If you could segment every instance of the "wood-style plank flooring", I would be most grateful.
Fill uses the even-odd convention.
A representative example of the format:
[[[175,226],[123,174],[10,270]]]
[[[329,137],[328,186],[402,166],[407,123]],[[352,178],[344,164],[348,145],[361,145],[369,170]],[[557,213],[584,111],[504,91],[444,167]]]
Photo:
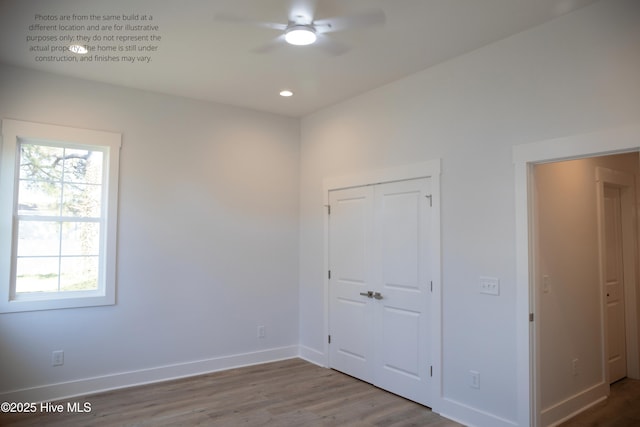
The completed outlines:
[[[82,406],[86,402],[91,403],[91,413],[72,413],[0,414],[0,426],[61,426],[231,426],[381,426],[397,426],[452,427],[461,425],[434,413],[427,408],[333,370],[325,369],[299,359],[292,359],[283,361],[235,369],[183,379],[123,389],[71,399]]]
[[[640,380],[626,378],[611,385],[611,392],[608,398],[562,424],[561,427],[635,427],[640,426]]]

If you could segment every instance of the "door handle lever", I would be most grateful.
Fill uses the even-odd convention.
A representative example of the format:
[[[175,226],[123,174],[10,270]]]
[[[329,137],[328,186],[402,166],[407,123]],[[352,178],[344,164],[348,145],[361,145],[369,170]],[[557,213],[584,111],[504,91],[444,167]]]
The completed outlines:
[[[366,292],[360,292],[360,295],[365,296],[367,296],[369,298],[373,298],[374,294],[373,291],[368,291]]]

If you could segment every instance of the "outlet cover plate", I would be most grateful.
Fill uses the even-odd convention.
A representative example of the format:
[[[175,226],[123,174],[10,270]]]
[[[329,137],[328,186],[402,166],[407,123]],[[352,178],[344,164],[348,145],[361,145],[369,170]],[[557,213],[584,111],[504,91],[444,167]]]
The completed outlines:
[[[58,350],[52,352],[51,361],[52,366],[60,366],[64,365],[64,351],[60,350]]]
[[[470,370],[469,373],[469,387],[476,389],[480,389],[480,374],[478,371]]]

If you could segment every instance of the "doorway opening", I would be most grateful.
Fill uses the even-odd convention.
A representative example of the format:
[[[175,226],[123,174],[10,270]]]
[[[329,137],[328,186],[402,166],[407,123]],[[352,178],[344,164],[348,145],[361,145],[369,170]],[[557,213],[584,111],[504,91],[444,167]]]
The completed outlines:
[[[548,425],[567,418],[609,395],[609,384],[627,376],[638,378],[637,253],[636,177],[640,174],[638,153],[621,154],[535,164],[532,171],[533,190],[532,275],[533,300],[536,315],[534,347],[536,351],[536,398],[538,402],[541,425]]]
[[[579,402],[569,399],[574,408],[565,405],[562,409],[565,413],[547,413],[548,418],[542,419],[540,403],[538,374],[539,352],[536,346],[538,315],[535,299],[535,276],[533,267],[535,224],[534,206],[535,182],[533,176],[535,164],[633,152],[637,153],[640,149],[640,123],[633,123],[618,127],[520,145],[513,147],[513,159],[515,171],[516,233],[516,280],[517,294],[516,311],[518,378],[518,424],[537,426],[554,424],[589,405],[591,401]],[[579,370],[580,364],[579,360],[576,366]],[[556,421],[550,421],[552,415]]]

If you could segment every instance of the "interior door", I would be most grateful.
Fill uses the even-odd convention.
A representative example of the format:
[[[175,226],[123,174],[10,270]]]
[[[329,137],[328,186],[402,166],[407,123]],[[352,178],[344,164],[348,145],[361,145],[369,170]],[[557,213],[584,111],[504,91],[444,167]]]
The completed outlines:
[[[626,365],[626,338],[624,293],[622,243],[621,208],[621,201],[620,188],[605,185],[604,190],[605,251],[605,288],[607,312],[607,331],[609,378],[610,384],[627,376]]]
[[[430,306],[428,237],[430,214],[429,183],[426,179],[390,183],[377,186],[375,190],[375,224],[377,240],[374,264],[376,282],[373,292],[380,292],[380,299],[375,301],[374,312],[377,318],[375,354],[375,385],[425,405],[430,401],[428,381],[429,373],[429,346],[430,340],[428,307]]]
[[[330,192],[330,204],[331,208],[329,234],[330,296],[330,304],[329,327],[331,339],[329,350],[331,367],[368,382],[373,382],[373,359],[372,310],[372,301],[367,292],[372,289],[372,273],[369,266],[373,244],[373,187],[360,187]]]
[[[429,326],[430,280],[428,247],[430,216],[429,179],[424,178],[330,192],[329,257],[331,276],[329,283],[329,326],[331,338],[329,349],[331,367],[423,404],[429,405],[429,345],[430,341]]]

